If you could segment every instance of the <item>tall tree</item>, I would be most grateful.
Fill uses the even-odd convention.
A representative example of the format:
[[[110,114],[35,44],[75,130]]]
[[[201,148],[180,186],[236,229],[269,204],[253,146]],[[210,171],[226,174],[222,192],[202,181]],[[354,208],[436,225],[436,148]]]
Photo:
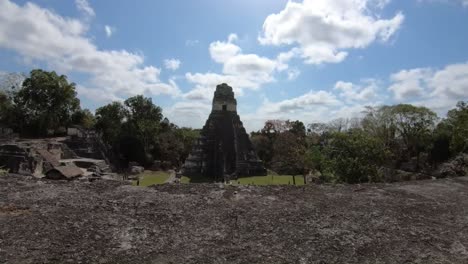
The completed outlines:
[[[183,147],[182,152],[178,155],[180,155],[179,159],[182,163],[187,158],[191,151],[194,143],[199,137],[201,131],[190,128],[183,127],[181,128],[177,128],[175,132],[176,136],[177,137],[179,141],[183,143]]]
[[[97,131],[101,133],[104,141],[108,144],[113,145],[117,142],[120,137],[122,133],[122,126],[125,119],[126,121],[126,110],[123,105],[119,102],[113,102],[109,104],[101,107],[96,110],[96,122],[95,126]]]
[[[14,102],[20,112],[26,124],[31,126],[30,129],[35,128],[37,130],[32,130],[44,136],[50,130],[54,130],[59,127],[67,127],[71,122],[71,117],[73,113],[79,109],[80,100],[76,97],[75,83],[69,83],[65,75],[57,75],[54,71],[50,72],[37,69],[30,72],[30,77],[26,78],[22,84],[22,88],[14,95]]]
[[[293,175],[302,174],[304,169],[304,156],[306,148],[302,141],[300,137],[291,132],[287,131],[279,134],[276,138],[273,145],[273,151],[274,155],[272,159],[272,167],[276,172],[280,173],[289,174]]]
[[[269,165],[272,159],[273,155],[273,142],[267,135],[260,133],[253,133],[255,132],[251,133],[251,141],[258,156],[265,164]]]
[[[432,131],[434,130],[436,122],[438,118],[434,112],[425,107],[421,107],[405,104],[401,104],[392,106],[391,111],[392,116],[397,135],[402,141],[404,145],[404,151],[411,156],[417,156],[416,170],[419,170],[419,160],[421,152],[427,150],[430,143]]]
[[[141,95],[137,95],[124,101],[124,105],[126,106],[128,115],[127,118],[126,129],[133,135],[142,143],[146,153],[150,153],[156,141],[158,133],[161,127],[162,113],[162,109],[154,104],[153,103],[151,98],[148,98]]]
[[[450,141],[450,147],[451,151],[455,154],[461,152],[468,152],[468,102],[461,101],[457,103],[456,108],[449,111],[446,118],[443,122],[447,128],[450,132],[451,136]]]
[[[372,136],[377,138],[383,142],[387,146],[393,145],[396,135],[396,128],[392,112],[393,106],[387,106],[375,107],[367,106],[364,112],[365,116],[362,121],[361,124],[365,132],[369,133]]]

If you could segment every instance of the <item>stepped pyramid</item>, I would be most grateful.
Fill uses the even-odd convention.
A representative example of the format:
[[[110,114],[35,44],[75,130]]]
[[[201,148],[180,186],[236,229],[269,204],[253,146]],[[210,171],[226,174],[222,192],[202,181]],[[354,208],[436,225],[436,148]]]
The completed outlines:
[[[200,136],[195,142],[191,153],[186,160],[182,170],[182,174],[188,176],[202,176],[217,181],[225,181],[244,176],[266,175],[266,170],[255,152],[254,148],[237,112],[237,103],[232,88],[224,83],[217,86],[214,95],[212,106],[212,110],[200,134]]]

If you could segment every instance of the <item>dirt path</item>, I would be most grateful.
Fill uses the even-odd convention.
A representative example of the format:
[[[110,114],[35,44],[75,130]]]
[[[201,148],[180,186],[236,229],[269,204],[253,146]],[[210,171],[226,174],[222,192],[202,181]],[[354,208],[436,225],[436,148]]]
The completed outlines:
[[[148,188],[140,188],[109,181],[83,182],[41,181],[16,177],[0,177],[0,263],[468,263],[468,177],[390,184],[339,186],[237,186],[198,184],[160,185]]]

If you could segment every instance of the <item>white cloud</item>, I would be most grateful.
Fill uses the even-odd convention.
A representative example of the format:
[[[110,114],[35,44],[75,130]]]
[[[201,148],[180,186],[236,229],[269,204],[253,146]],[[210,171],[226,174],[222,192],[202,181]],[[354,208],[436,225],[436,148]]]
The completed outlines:
[[[209,73],[187,73],[186,76],[187,81],[195,85],[194,89],[184,95],[185,98],[195,100],[210,100],[213,92],[216,86],[221,83],[227,83],[232,86],[237,96],[243,94],[243,89],[250,89],[255,90],[260,88],[263,84],[275,81],[274,75],[275,71],[280,71],[288,68],[284,63],[254,54],[244,54],[239,46],[234,43],[238,38],[236,34],[229,34],[227,41],[218,41],[212,42],[209,46],[210,56],[214,61],[223,65],[222,74],[207,72]]]
[[[252,88],[256,89],[260,84],[272,82],[275,80],[273,74],[276,68],[276,62],[267,58],[259,56],[255,54],[241,54],[233,57],[224,63],[223,69],[223,73],[227,75],[236,76],[244,79],[251,80],[252,83],[256,83],[258,84],[247,88]]]
[[[105,29],[106,36],[109,38],[110,37],[114,34],[115,30],[115,28],[108,25],[105,25],[104,29]]]
[[[454,64],[446,66],[445,68],[441,70],[435,71],[430,81],[429,86],[433,88],[432,96],[443,95],[450,98],[457,99],[468,98],[468,62],[466,63]]]
[[[306,63],[312,64],[331,63],[338,63],[345,59],[348,53],[344,50],[350,49],[365,48],[376,40],[387,41],[400,27],[404,19],[403,13],[398,13],[390,19],[380,19],[377,12],[387,4],[389,0],[305,0],[301,3],[289,1],[284,9],[278,13],[269,15],[264,22],[262,34],[259,38],[260,43],[266,45],[298,45],[300,49],[300,55],[304,58]]]
[[[176,70],[180,67],[181,63],[181,61],[177,59],[167,59],[163,61],[166,68],[167,69],[175,71]]]
[[[111,93],[104,93],[100,91],[100,90],[87,88],[81,85],[77,85],[76,89],[78,93],[89,100],[91,100],[95,102],[103,102],[120,101],[124,101],[124,98],[121,98]]]
[[[95,13],[93,9],[89,4],[87,0],[75,0],[75,4],[78,10],[84,14],[85,16],[90,17],[94,17],[95,15]]]
[[[220,63],[224,63],[241,52],[241,48],[231,42],[238,38],[235,34],[230,34],[228,38],[228,42],[218,41],[211,43],[209,47],[209,51],[212,59],[216,62]]]
[[[362,84],[356,84],[349,82],[339,81],[335,83],[334,90],[339,91],[339,97],[345,101],[349,103],[356,102],[356,101],[363,102],[367,102],[377,97],[377,91],[378,87],[377,80],[372,79],[362,80]]]
[[[86,35],[87,25],[78,19],[63,17],[51,11],[30,3],[20,6],[8,0],[2,0],[0,4],[0,47],[15,51],[23,57],[32,60],[43,62],[55,69],[62,72],[79,72],[89,75],[90,79],[85,85],[89,89],[93,89],[98,93],[120,97],[138,94],[164,94],[177,95],[180,91],[174,82],[164,83],[159,80],[160,69],[153,66],[145,66],[143,55],[121,50],[100,50]],[[86,1],[76,1],[83,10],[93,10],[87,8]]]
[[[280,119],[284,120],[288,119],[293,120],[300,120],[306,124],[314,122],[324,122],[329,121],[338,117],[351,117],[354,115],[359,115],[363,109],[363,105],[352,105],[350,106],[339,100],[337,96],[331,92],[323,90],[317,91],[310,91],[300,96],[276,102],[272,102],[266,99],[264,101],[258,108],[256,112],[247,114],[242,114],[241,117],[248,131],[254,131],[260,129],[264,124],[266,120],[275,119]]]
[[[198,128],[209,113],[211,106],[210,102],[217,84],[226,83],[233,87],[234,92],[237,97],[243,95],[245,89],[257,90],[264,84],[275,81],[274,73],[278,71],[282,71],[288,68],[287,60],[283,59],[284,62],[280,62],[279,59],[271,59],[254,54],[244,54],[239,46],[235,43],[238,38],[236,34],[230,34],[226,41],[218,41],[212,42],[209,46],[210,57],[216,62],[222,64],[222,73],[215,73],[211,72],[201,73],[186,73],[185,77],[188,82],[194,85],[194,88],[182,95],[183,100],[167,112],[175,116],[178,124],[184,125],[188,123],[193,124],[199,124]],[[182,111],[190,113],[190,120],[186,120],[185,116]],[[181,113],[180,117],[174,114]]]
[[[255,112],[240,115],[247,129],[251,131],[260,129],[267,119],[284,119],[301,120],[306,124],[314,122],[327,122],[337,118],[346,118],[361,117],[365,106],[377,106],[387,104],[409,103],[428,107],[443,117],[448,110],[454,108],[457,102],[461,100],[468,100],[468,62],[448,65],[441,69],[421,68],[402,70],[389,76],[390,82],[387,89],[393,95],[393,99],[388,97],[382,80],[374,79],[363,79],[357,83],[342,81],[337,81],[331,89],[326,90],[310,91],[302,95],[292,98],[275,102],[265,99]]]
[[[213,73],[186,73],[185,78],[186,76],[187,81],[195,85],[194,89],[183,95],[184,98],[192,100],[202,100],[209,101],[212,99],[213,93],[217,85],[222,83],[226,83],[230,85],[233,89],[236,95],[239,96],[243,95],[243,89],[247,87],[255,89],[259,87],[259,84],[250,80],[231,75],[225,75]]]
[[[414,69],[410,70],[403,70],[397,73],[392,74],[390,78],[393,84],[388,89],[393,92],[397,100],[405,100],[424,95],[424,88],[423,88],[425,80],[430,77],[431,73],[430,69]]]
[[[434,110],[443,115],[449,109],[454,107],[457,101],[462,100],[468,100],[468,62],[448,65],[442,69],[424,68],[418,68],[401,71],[392,75],[391,78],[392,83],[388,89],[392,91],[397,102],[408,102],[426,106]]]
[[[261,128],[266,120],[273,119],[282,119],[299,120],[307,124],[315,122],[327,122],[339,118],[357,118],[362,117],[366,106],[375,106],[384,104],[385,96],[381,88],[381,81],[374,79],[362,79],[359,83],[355,83],[342,81],[337,81],[333,86],[328,89],[320,90],[312,90],[302,95],[284,100],[272,102],[266,98],[255,113],[247,114],[242,116],[245,126],[250,130],[257,130]]]
[[[176,119],[178,126],[188,127],[201,128],[209,114],[211,109],[211,104],[207,104],[203,102],[199,102],[193,101],[189,102],[185,101],[186,102],[178,102],[168,109],[164,109],[164,115],[168,117],[171,121]]]
[[[295,98],[289,99],[274,103],[268,102],[268,101],[262,106],[261,111],[265,113],[279,114],[280,113],[293,113],[297,111],[309,110],[315,107],[331,106],[336,105],[339,103],[336,96],[326,91],[321,90],[319,91],[311,91],[305,94]]]

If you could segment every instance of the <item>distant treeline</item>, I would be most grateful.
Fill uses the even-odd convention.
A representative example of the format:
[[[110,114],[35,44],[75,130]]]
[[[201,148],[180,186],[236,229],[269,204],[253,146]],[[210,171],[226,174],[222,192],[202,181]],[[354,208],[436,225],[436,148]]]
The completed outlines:
[[[354,183],[385,180],[384,170],[389,169],[400,169],[413,172],[425,172],[435,169],[439,164],[468,151],[468,102],[459,102],[456,107],[448,112],[446,118],[440,118],[428,108],[404,104],[389,106],[367,107],[362,118],[346,119],[337,119],[328,123],[316,123],[305,125],[302,121],[268,120],[261,130],[251,133],[251,139],[259,156],[265,163],[268,168],[282,174],[304,174],[312,172],[322,181]],[[161,108],[153,103],[151,99],[140,95],[129,98],[123,102],[113,102],[97,109],[94,114],[87,109],[81,108],[74,83],[69,83],[66,76],[37,69],[31,71],[29,75],[7,74],[2,77],[0,97],[0,121],[2,125],[13,129],[22,136],[37,137],[64,134],[67,127],[76,126],[95,130],[123,164],[133,160],[145,166],[151,166],[155,159],[177,167],[181,165],[190,152],[193,143],[200,131],[189,128],[179,128],[163,117]]]
[[[323,182],[345,182],[349,183],[372,182],[378,182],[388,180],[386,172],[394,172],[398,170],[415,173],[431,174],[439,164],[468,151],[468,102],[459,102],[454,109],[449,111],[446,118],[439,118],[436,113],[427,108],[404,104],[366,108],[363,118],[344,119],[340,118],[327,123],[313,123],[306,126],[300,121],[271,120],[266,122],[264,128],[257,132],[251,133],[251,138],[259,156],[266,163],[267,167],[281,174],[299,174],[312,172]]]

